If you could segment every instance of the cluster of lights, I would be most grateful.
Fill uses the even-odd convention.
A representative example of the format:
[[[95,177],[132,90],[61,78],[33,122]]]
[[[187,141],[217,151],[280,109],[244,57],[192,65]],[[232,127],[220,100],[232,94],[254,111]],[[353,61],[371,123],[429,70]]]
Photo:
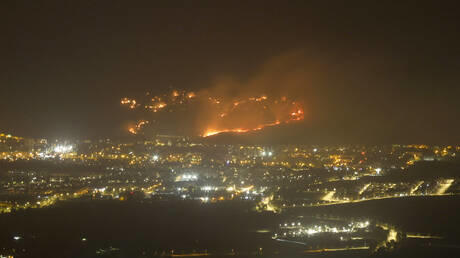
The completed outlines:
[[[203,191],[207,191],[207,192],[219,189],[217,187],[209,186],[204,186],[200,189]]]
[[[264,157],[267,156],[271,157],[273,154],[271,151],[266,152],[268,151],[264,151],[260,154]]]
[[[70,145],[57,145],[53,150],[55,151],[53,152],[60,153],[67,153],[72,151],[73,149],[74,148]]]
[[[185,174],[181,176],[180,177],[178,181],[196,181],[198,178],[198,176],[194,174]]]
[[[294,236],[301,236],[305,235],[309,236],[314,235],[320,233],[349,233],[354,232],[358,229],[363,229],[369,227],[370,224],[368,220],[364,222],[353,222],[347,225],[349,226],[340,228],[336,227],[331,227],[327,225],[316,225],[308,227],[302,226],[300,222],[296,223],[285,223],[284,225],[280,225],[281,228],[291,230],[290,232],[283,232],[283,236],[291,235]],[[276,233],[275,237],[279,236]]]

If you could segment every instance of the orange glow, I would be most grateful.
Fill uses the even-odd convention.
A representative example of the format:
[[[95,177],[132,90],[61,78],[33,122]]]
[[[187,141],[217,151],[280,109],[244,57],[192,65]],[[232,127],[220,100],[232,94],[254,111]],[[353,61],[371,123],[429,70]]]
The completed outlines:
[[[137,104],[136,100],[127,98],[123,98],[121,101],[121,104],[124,105],[128,105],[130,109],[133,109],[139,106],[139,104]]]
[[[131,127],[127,130],[132,134],[137,135],[142,128],[144,126],[150,122],[143,120],[139,121],[135,126],[136,127]]]
[[[265,96],[261,96],[260,98],[256,98],[255,101],[259,102],[265,100],[267,100],[267,97]]]
[[[216,99],[218,98],[209,97],[209,101],[210,99],[211,103],[216,104],[220,104],[221,103],[220,100]]]
[[[137,132],[135,128],[132,127],[127,130],[132,134],[137,134]]]
[[[224,129],[219,130],[215,129],[209,129],[205,131],[202,135],[202,137],[207,137],[215,135],[222,133],[244,133],[252,131],[256,131],[261,130],[267,127],[275,126],[281,124],[281,122],[277,120],[277,121],[270,123],[263,124],[253,128],[244,128]],[[301,120],[296,118],[297,119],[285,121],[284,123],[288,123],[294,121]]]
[[[156,108],[160,109],[165,107],[166,105],[166,103],[159,103],[156,107]]]
[[[237,129],[233,129],[215,130],[211,129],[205,132],[205,133],[201,136],[206,137],[219,134],[222,133],[230,132],[235,133],[244,133],[250,131],[250,129],[246,129],[238,128]]]
[[[145,129],[147,123],[160,120],[160,122],[175,119],[174,123],[178,124],[181,120],[196,122],[196,125],[190,127],[193,132],[198,132],[198,135],[205,137],[222,133],[243,133],[261,130],[267,127],[276,126],[282,124],[286,124],[304,119],[304,112],[302,104],[285,96],[269,96],[262,94],[258,95],[234,97],[226,94],[218,95],[212,95],[206,91],[197,93],[189,91],[177,90],[173,90],[163,95],[145,97],[137,100],[130,98],[121,98],[121,104],[129,108],[141,113],[143,120],[139,120],[135,125],[128,129],[131,134],[138,134]],[[151,112],[151,117],[146,116],[145,110]],[[191,119],[184,119],[184,114]],[[143,107],[144,110],[139,110],[138,107]],[[168,111],[168,116],[163,115]]]

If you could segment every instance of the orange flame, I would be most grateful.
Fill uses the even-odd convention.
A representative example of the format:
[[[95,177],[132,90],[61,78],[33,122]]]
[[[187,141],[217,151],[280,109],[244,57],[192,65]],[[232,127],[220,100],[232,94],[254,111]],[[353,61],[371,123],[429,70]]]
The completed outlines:
[[[139,121],[134,127],[131,127],[127,130],[132,134],[137,135],[142,128],[144,126],[150,122],[143,120]]]
[[[225,129],[220,129],[222,130],[214,129],[207,129],[202,135],[202,137],[207,137],[223,133],[244,133],[252,131],[256,131],[261,130],[267,127],[270,127],[275,126],[281,124],[281,122],[277,120],[276,122],[263,124],[256,127],[250,128],[245,128]],[[294,121],[298,121],[303,119],[305,117],[301,116],[298,116],[294,118],[283,122],[287,124]],[[303,114],[303,110],[298,110],[299,114]],[[296,115],[298,114],[297,112]]]
[[[154,113],[165,112],[174,112],[182,105],[201,105],[207,109],[199,108],[204,111],[204,119],[198,117],[196,121],[200,121],[198,130],[202,137],[206,137],[226,132],[239,133],[243,133],[260,130],[264,128],[304,120],[304,111],[301,104],[295,101],[289,99],[285,96],[281,96],[277,98],[269,97],[262,95],[247,97],[237,99],[233,98],[231,99],[224,96],[214,96],[207,93],[196,93],[189,91],[185,91],[173,90],[172,92],[159,96],[152,96],[145,100],[141,99],[140,102],[130,98],[121,98],[121,104],[126,106],[130,109],[136,109],[142,105],[147,110]],[[137,124],[128,129],[131,134],[138,134],[149,121],[145,120],[140,120]]]

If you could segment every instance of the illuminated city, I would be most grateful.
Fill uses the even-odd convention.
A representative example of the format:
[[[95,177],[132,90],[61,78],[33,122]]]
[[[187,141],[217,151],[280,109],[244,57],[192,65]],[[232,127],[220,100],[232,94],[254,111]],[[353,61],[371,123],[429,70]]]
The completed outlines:
[[[459,177],[452,171],[446,170],[442,173],[418,175],[415,168],[453,162],[460,153],[460,146],[398,145],[367,146],[353,145],[334,146],[280,145],[274,146],[252,145],[214,145],[206,142],[206,138],[198,137],[194,138],[162,135],[141,141],[127,142],[107,140],[59,141],[24,138],[2,133],[0,137],[0,156],[4,167],[8,167],[7,173],[2,176],[0,196],[4,196],[0,208],[2,213],[10,213],[30,209],[46,208],[65,201],[80,200],[115,200],[120,202],[193,201],[207,205],[215,203],[246,202],[255,213],[271,212],[287,219],[296,214],[303,214],[302,210],[317,207],[357,203],[375,200],[423,197],[456,196],[460,191]],[[345,217],[331,219],[304,215],[295,220],[280,224],[271,237],[278,242],[307,246],[307,252],[358,250],[375,251],[391,242],[388,238],[395,238],[393,242],[403,239],[391,235],[404,234],[397,226],[390,226],[374,220],[361,222]],[[407,238],[437,238],[422,232],[405,233]],[[337,239],[324,246],[321,238],[333,236]]]
[[[460,257],[460,72],[460,40],[457,3],[449,1],[192,1],[174,0],[168,1],[6,0],[1,2],[0,83],[0,258],[125,257],[290,258],[317,257],[340,258],[419,258]]]

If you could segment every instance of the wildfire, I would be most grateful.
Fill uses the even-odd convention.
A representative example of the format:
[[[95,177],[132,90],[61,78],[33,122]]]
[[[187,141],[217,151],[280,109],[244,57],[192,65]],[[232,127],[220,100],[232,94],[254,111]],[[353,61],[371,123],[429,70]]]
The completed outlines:
[[[299,121],[299,120],[303,120],[304,118],[303,110],[302,109],[298,109],[296,112],[292,112],[291,114],[292,118],[292,120]]]
[[[134,109],[140,105],[138,104],[137,104],[136,100],[127,98],[124,98],[121,100],[121,104],[124,105],[128,105],[130,109]]]
[[[174,97],[178,97],[179,96],[179,92],[175,90],[172,92],[172,96]]]
[[[206,137],[219,134],[222,133],[230,132],[237,133],[244,133],[249,131],[249,129],[244,129],[238,128],[240,129],[233,129],[217,130],[213,130],[211,129],[205,132],[205,133],[201,136]]]
[[[275,126],[281,124],[281,122],[277,120],[277,121],[270,123],[263,124],[256,127],[250,128],[246,128],[226,129],[219,130],[215,129],[207,129],[202,135],[202,137],[207,137],[215,135],[222,133],[244,133],[252,131],[256,131],[261,130],[267,127],[270,127]],[[285,123],[289,123],[289,122],[301,120],[300,117],[299,117],[294,120],[290,120],[283,122]]]
[[[138,101],[131,98],[125,98],[121,99],[121,104],[126,105],[129,109],[138,110],[138,107],[144,107],[144,110],[157,114],[150,118],[139,120],[137,124],[129,129],[130,134],[137,134],[144,130],[149,121],[157,121],[151,125],[161,125],[168,121],[177,127],[181,127],[180,123],[183,121],[196,121],[198,126],[192,128],[189,123],[186,127],[193,129],[202,137],[206,137],[223,133],[245,133],[283,124],[299,121],[304,119],[304,111],[301,104],[285,96],[277,97],[264,95],[252,96],[240,98],[233,98],[226,96],[215,96],[208,93],[198,93],[176,90],[160,96],[151,96],[148,93],[145,98]],[[142,111],[139,114],[146,118],[146,113]],[[149,126],[152,130],[155,127]]]
[[[148,121],[142,120],[138,122],[134,127],[131,127],[127,130],[132,134],[137,135],[142,128],[144,126],[150,122]]]
[[[216,99],[218,98],[209,97],[208,99],[209,99],[211,103],[216,104],[220,104],[221,103],[220,100]]]
[[[128,131],[132,134],[137,134],[137,132],[135,128],[133,127],[129,128]]]

